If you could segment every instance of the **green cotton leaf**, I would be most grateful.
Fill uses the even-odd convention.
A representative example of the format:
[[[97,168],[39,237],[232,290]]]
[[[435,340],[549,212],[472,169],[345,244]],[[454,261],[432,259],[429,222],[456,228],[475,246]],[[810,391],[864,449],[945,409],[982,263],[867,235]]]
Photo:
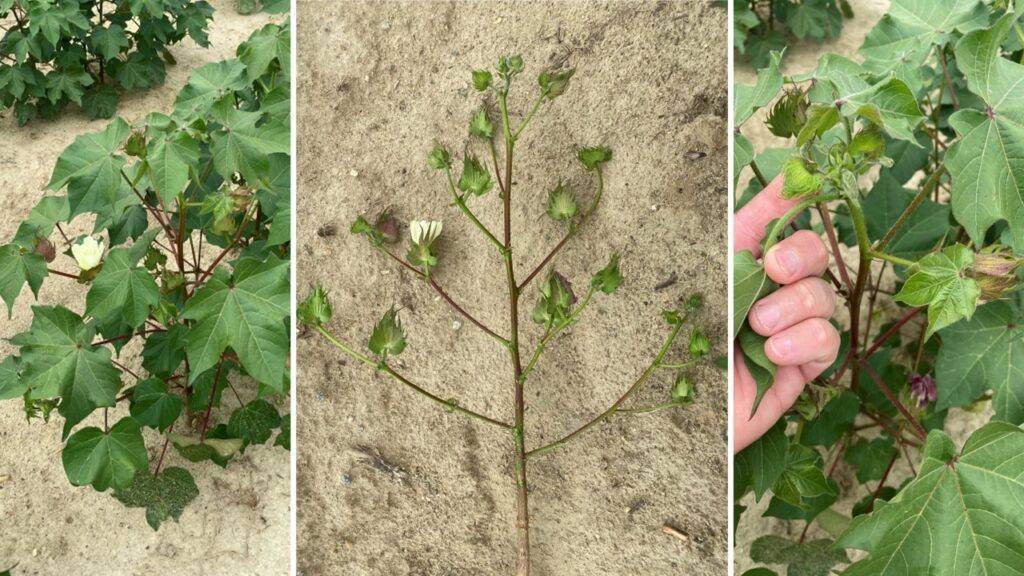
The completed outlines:
[[[893,438],[889,435],[868,440],[861,438],[848,447],[843,458],[856,469],[856,478],[861,484],[882,479],[892,459],[896,453],[896,449]]]
[[[474,113],[469,125],[469,131],[471,135],[487,140],[492,139],[493,129],[493,125],[488,116],[486,107],[482,107]]]
[[[89,120],[108,119],[114,117],[119,99],[117,91],[113,86],[105,84],[93,84],[86,92],[82,99],[81,105],[88,116]]]
[[[914,131],[924,118],[917,102],[917,98],[905,82],[894,77],[866,89],[841,98],[843,105],[840,111],[843,116],[860,115],[884,130],[890,137],[915,143]]]
[[[458,182],[458,189],[463,192],[471,192],[475,195],[482,196],[492,189],[494,183],[489,173],[478,158],[474,156],[467,156],[464,161],[462,173]]]
[[[748,314],[754,303],[766,295],[774,289],[774,284],[768,278],[763,266],[757,262],[750,250],[742,250],[735,255],[733,266],[734,271],[733,320],[733,340],[737,337],[746,320]]]
[[[116,59],[111,62],[109,68],[109,73],[118,83],[121,87],[127,90],[140,89],[147,89],[151,87],[151,76],[154,72],[153,63],[151,59],[139,52],[133,52],[124,60]]]
[[[754,86],[737,84],[734,89],[734,126],[739,128],[753,115],[755,111],[771,102],[782,88],[783,84],[783,78],[779,67],[784,50],[777,52],[772,50],[769,64],[764,68],[758,70],[757,80]]]
[[[169,377],[175,372],[185,358],[185,337],[188,332],[187,326],[176,324],[169,326],[167,330],[150,334],[146,337],[142,352],[142,365],[145,370],[154,375],[162,377]]]
[[[868,556],[847,568],[844,576],[916,576],[922,574],[1015,574],[1024,561],[1024,509],[1011,503],[1024,500],[1024,430],[1004,423],[990,423],[973,432],[958,455],[952,440],[943,431],[934,430],[929,434],[917,476],[889,501],[876,501],[873,513],[856,517],[837,542],[839,546],[869,552]]]
[[[398,311],[392,306],[375,326],[368,343],[369,349],[376,354],[383,356],[387,354],[396,355],[400,354],[406,347],[405,335],[398,317]]]
[[[813,104],[808,111],[807,120],[799,132],[797,139],[797,146],[801,147],[814,138],[820,137],[826,132],[837,124],[839,120],[839,111],[834,104]]]
[[[850,562],[845,550],[835,548],[833,540],[823,539],[800,542],[774,535],[760,536],[750,547],[750,556],[753,561],[760,563],[787,565],[787,576],[829,576],[836,565]]]
[[[822,187],[823,181],[821,174],[816,171],[812,172],[805,160],[799,156],[792,156],[783,168],[784,182],[781,194],[784,198],[791,199],[808,197],[820,191]]]
[[[1013,14],[1005,14],[992,28],[970,32],[956,46],[956,62],[968,80],[969,90],[981,98],[986,106],[984,110],[963,109],[952,115],[949,121],[959,137],[947,151],[946,164],[952,178],[952,209],[957,221],[964,226],[972,240],[981,245],[988,229],[1001,218],[1007,220],[1013,239],[1013,244],[1019,251],[1024,244],[1024,165],[1019,161],[1024,155],[1024,94],[1019,88],[1024,79],[1024,66],[1002,57],[1001,44],[1009,33],[1016,19]]]
[[[602,292],[606,294],[611,294],[615,292],[622,283],[622,278],[619,266],[620,257],[617,253],[611,257],[608,265],[594,275],[591,281],[591,285],[594,289]]]
[[[834,2],[827,0],[804,0],[799,6],[786,10],[785,25],[799,40],[810,39],[821,41],[828,36],[836,37],[833,31],[833,22],[838,20],[841,26],[842,16]]]
[[[937,203],[925,198],[904,223],[886,247],[886,252],[898,257],[911,260],[916,260],[924,256],[935,248],[939,242],[950,231],[949,220],[950,210],[949,205]],[[898,180],[887,170],[882,170],[874,186],[862,203],[870,241],[876,242],[882,239],[890,230],[913,200],[915,194],[901,186]]]
[[[788,449],[783,472],[772,486],[772,493],[779,499],[794,506],[801,508],[809,507],[803,499],[811,499],[831,493],[832,487],[828,482],[822,469],[822,458],[814,449],[798,444],[791,444]]]
[[[786,456],[788,451],[789,441],[785,433],[785,420],[780,421],[756,441],[738,453],[735,458],[736,478],[747,478],[754,492],[756,501],[760,501],[763,496],[776,482],[785,470]],[[739,493],[734,495],[737,500],[747,488],[737,479],[736,489]]]
[[[191,462],[200,462],[209,460],[222,467],[226,467],[228,463],[242,448],[244,443],[241,438],[213,437],[215,435],[227,435],[227,428],[224,424],[208,433],[205,441],[177,434],[169,434],[170,441],[180,455]]]
[[[96,408],[114,406],[117,393],[121,386],[120,371],[113,367],[111,352],[108,348],[92,346],[93,329],[84,324],[80,316],[61,306],[34,306],[31,331],[14,336],[10,341],[21,348],[24,381],[28,384],[31,399],[47,399],[62,396],[59,411],[65,418],[64,436]]]
[[[22,367],[20,358],[15,356],[9,356],[0,363],[0,400],[4,400],[16,398],[23,396],[28,391],[28,386],[21,376]]]
[[[280,425],[281,419],[275,407],[263,399],[257,399],[234,410],[229,418],[228,427],[228,433],[232,436],[242,439],[244,443],[242,449],[243,453],[245,447],[252,444],[264,444],[272,435],[272,431]]]
[[[53,103],[59,103],[62,99],[66,99],[81,106],[86,88],[94,83],[92,76],[83,69],[77,67],[60,70],[53,70],[46,75],[46,88],[47,98]]]
[[[282,417],[282,421],[280,427],[280,431],[274,442],[274,446],[281,447],[287,450],[291,450],[291,423],[289,416],[286,415]]]
[[[131,132],[130,126],[122,118],[117,118],[103,131],[80,135],[60,155],[46,189],[57,192],[66,185],[71,217],[115,203],[122,180],[121,171],[125,164],[125,158],[117,153]]]
[[[26,283],[36,298],[38,293],[43,281],[48,275],[48,269],[47,264],[43,256],[13,244],[0,246],[0,296],[7,306],[9,320],[13,311],[13,306],[23,287]]]
[[[746,366],[755,382],[757,393],[750,414],[744,417],[752,418],[757,411],[761,401],[767,392],[774,384],[777,367],[767,356],[764,349],[767,338],[756,333],[745,323],[738,336],[738,341],[744,357]]]
[[[859,51],[873,70],[886,71],[905,61],[915,66],[923,64],[933,45],[942,45],[954,39],[954,32],[964,32],[987,25],[987,17],[990,10],[977,0],[894,0],[886,13],[868,34]]]
[[[198,165],[200,156],[198,143],[187,131],[178,130],[173,123],[165,130],[157,130],[150,126],[147,130],[148,139],[146,157],[150,167],[149,175],[155,190],[165,204],[171,205],[176,197],[185,191],[185,187],[190,179],[190,169]],[[157,116],[152,114],[147,119],[147,124]]]
[[[964,406],[976,400],[987,390],[992,389],[992,403],[996,418],[1016,424],[1024,424],[1024,317],[1007,302],[997,301],[981,306],[970,320],[962,320],[940,331],[944,345],[939,348],[935,372],[938,396],[935,411]]]
[[[200,493],[190,472],[180,467],[167,467],[154,477],[148,470],[141,470],[137,472],[131,484],[124,488],[114,491],[113,496],[127,507],[145,508],[147,524],[154,530],[158,530],[161,524],[168,519],[178,521],[185,508]]]
[[[127,0],[132,14],[137,17],[144,17],[148,16],[154,18],[160,18],[163,14],[164,9],[163,0]]]
[[[963,318],[969,319],[974,312],[980,291],[974,279],[966,276],[966,272],[973,264],[974,256],[970,249],[959,244],[944,248],[943,252],[928,254],[908,270],[910,276],[899,292],[894,296],[895,300],[913,306],[928,306],[928,326],[925,337],[927,339],[935,332]]]
[[[802,507],[794,506],[776,497],[772,498],[764,514],[765,517],[772,517],[787,520],[802,520],[806,522],[813,521],[835,503],[839,495],[839,484],[834,480],[828,480],[829,492],[815,497],[802,499]]]
[[[827,403],[816,418],[805,425],[800,438],[802,443],[809,446],[821,446],[830,448],[841,439],[853,424],[860,410],[860,401],[856,395],[848,391],[845,391]]]
[[[78,486],[91,485],[98,491],[103,492],[108,488],[123,489],[131,485],[137,471],[146,470],[148,466],[148,455],[139,424],[132,418],[126,416],[113,425],[107,433],[97,427],[90,427],[79,430],[69,438],[62,452],[62,460],[65,472],[72,485]]]
[[[105,60],[111,60],[115,58],[123,51],[130,47],[130,42],[123,27],[118,24],[111,24],[106,27],[97,27],[92,30],[88,39],[88,44],[92,52],[99,55]]]
[[[179,92],[174,105],[174,115],[179,118],[188,119],[205,116],[217,101],[229,94],[246,88],[248,84],[245,64],[237,58],[204,65],[194,71],[185,87]]]
[[[101,270],[92,283],[86,298],[86,314],[102,321],[116,315],[121,318],[132,328],[137,328],[148,318],[151,309],[159,304],[160,296],[160,288],[149,272],[145,268],[131,265],[129,261],[130,250],[126,248],[115,248],[108,253]]]
[[[237,55],[240,61],[245,64],[247,77],[250,82],[254,82],[268,72],[275,61],[286,71],[290,63],[290,28],[286,25],[269,24],[254,33],[237,48]]]
[[[191,366],[190,381],[195,382],[201,374],[217,364],[223,352],[229,347],[235,351],[245,371],[256,380],[279,389],[284,376],[289,347],[287,326],[284,321],[290,310],[289,263],[271,255],[265,262],[246,257],[236,262],[234,275],[220,266],[201,288],[188,300],[181,318],[195,321],[185,338],[187,356]]]
[[[34,35],[41,34],[51,45],[57,45],[63,35],[72,35],[72,27],[81,30],[88,30],[91,26],[88,20],[79,12],[80,8],[77,1],[71,0],[57,0],[52,3],[48,2],[33,2],[28,5],[28,19],[29,31]]]
[[[741,171],[753,161],[755,157],[753,146],[751,142],[744,136],[738,132],[734,132],[733,137],[734,142],[733,151],[733,180],[734,188],[738,181]]]
[[[225,100],[225,105],[217,108],[217,119],[223,126],[213,132],[211,147],[215,169],[226,180],[230,180],[237,171],[251,186],[258,186],[265,180],[269,180],[271,173],[271,165],[268,156],[277,153],[286,154],[290,152],[290,132],[286,124],[275,122],[259,124],[263,115],[258,112],[246,112],[234,108],[232,102]]]
[[[53,231],[57,223],[68,220],[70,216],[70,210],[66,194],[59,196],[43,196],[19,227],[12,242],[28,250],[33,249],[37,238],[48,238]]]
[[[149,379],[141,381],[135,386],[131,395],[130,414],[141,425],[157,429],[162,433],[176,421],[181,412],[182,404],[180,395],[168,393],[167,385],[159,379]]]

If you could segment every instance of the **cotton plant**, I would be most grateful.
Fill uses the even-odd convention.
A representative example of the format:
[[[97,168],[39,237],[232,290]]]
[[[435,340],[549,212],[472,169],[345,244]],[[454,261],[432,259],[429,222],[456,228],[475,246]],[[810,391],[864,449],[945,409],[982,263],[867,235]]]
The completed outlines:
[[[692,403],[697,393],[693,368],[710,360],[710,342],[695,321],[703,300],[698,295],[680,299],[677,307],[663,311],[667,334],[648,365],[615,402],[559,439],[544,445],[532,445],[523,417],[527,406],[525,389],[544,353],[566,329],[580,322],[592,300],[614,294],[624,281],[618,254],[611,256],[603,267],[597,268],[588,282],[575,282],[555,269],[553,263],[561,250],[597,212],[603,191],[605,167],[612,159],[612,150],[603,146],[580,148],[575,154],[582,168],[594,178],[594,190],[587,197],[576,194],[562,179],[553,182],[542,210],[565,231],[561,240],[525,275],[515,267],[513,239],[530,230],[515,230],[511,225],[515,153],[527,126],[541,109],[549,107],[567,91],[575,70],[541,72],[534,101],[517,126],[510,121],[509,100],[512,83],[525,71],[521,56],[502,56],[495,70],[473,70],[471,80],[476,91],[497,101],[497,118],[492,107],[484,104],[470,117],[468,129],[473,143],[464,153],[459,174],[450,150],[439,144],[427,153],[427,165],[440,173],[452,205],[488,243],[490,253],[504,264],[502,277],[507,289],[507,326],[495,328],[482,322],[443,288],[443,261],[454,258],[460,238],[446,236],[444,244],[437,242],[450,228],[434,215],[416,214],[409,224],[408,251],[402,259],[396,245],[401,244],[398,218],[389,212],[374,217],[358,216],[350,230],[367,238],[370,247],[412,274],[461,315],[495,342],[498,351],[508,355],[512,418],[489,415],[427,389],[406,377],[392,359],[414,343],[407,340],[398,309],[390,307],[370,331],[365,350],[347,342],[329,326],[334,311],[327,293],[318,283],[298,308],[298,319],[346,354],[368,368],[379,371],[446,410],[507,431],[514,464],[514,487],[517,496],[516,541],[516,575],[529,576],[531,566],[528,464],[569,444],[614,416],[677,409]],[[664,373],[671,373],[663,401],[653,405],[634,405],[630,400],[651,380],[661,379]],[[503,206],[502,224],[497,232],[477,217],[473,205],[494,198]],[[689,345],[680,351],[674,344],[684,331],[688,332]],[[532,351],[523,340],[532,331],[538,340]],[[531,318],[537,329],[529,331],[523,320]],[[532,312],[525,308],[528,298],[533,300]],[[499,155],[497,143],[503,144],[503,154]]]

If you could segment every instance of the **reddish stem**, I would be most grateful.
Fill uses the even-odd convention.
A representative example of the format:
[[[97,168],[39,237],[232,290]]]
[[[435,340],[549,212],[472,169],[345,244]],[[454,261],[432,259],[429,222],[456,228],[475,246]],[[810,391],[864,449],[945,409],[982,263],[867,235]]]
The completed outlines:
[[[168,446],[170,439],[169,438],[174,426],[173,422],[168,428],[166,435],[165,441],[156,467],[154,472],[154,476],[158,475],[162,466],[164,459]]]
[[[216,393],[220,380],[224,359],[222,358],[218,366],[214,381],[212,387],[208,405],[204,420],[204,422],[200,437],[200,442],[204,442],[213,406]]]
[[[872,366],[866,361],[861,358],[860,363],[871,377],[882,392],[912,426],[916,436],[922,441],[926,440],[927,434],[924,429],[910,413],[878,375]]]

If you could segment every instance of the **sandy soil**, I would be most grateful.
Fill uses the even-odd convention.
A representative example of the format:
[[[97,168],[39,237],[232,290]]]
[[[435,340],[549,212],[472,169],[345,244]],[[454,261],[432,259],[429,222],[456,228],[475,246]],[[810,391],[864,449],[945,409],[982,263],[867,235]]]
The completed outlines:
[[[707,298],[703,319],[718,355],[726,351],[726,13],[703,2],[624,3],[620,2],[333,3],[304,1],[299,3],[299,261],[299,294],[320,279],[334,298],[333,331],[362,350],[377,318],[393,303],[401,306],[410,346],[400,358],[409,376],[443,397],[457,396],[464,405],[511,420],[510,368],[504,351],[436,298],[435,294],[346,232],[354,217],[391,206],[402,220],[427,217],[445,219],[437,277],[459,301],[500,332],[507,331],[507,304],[501,263],[479,233],[450,206],[444,179],[425,165],[425,154],[436,140],[459,152],[467,142],[466,123],[481,100],[470,85],[470,69],[492,66],[501,52],[522,52],[527,70],[510,100],[516,118],[535,96],[535,74],[560,60],[578,69],[568,93],[535,117],[518,148],[513,216],[515,263],[520,271],[533,267],[562,234],[542,213],[547,191],[561,174],[588,198],[592,183],[573,158],[574,146],[602,143],[614,148],[603,204],[580,236],[556,260],[557,267],[582,287],[613,251],[621,252],[626,283],[615,296],[597,298],[581,323],[554,343],[528,386],[527,442],[530,447],[556,439],[610,405],[646,366],[667,331],[659,312],[679,296],[701,291]],[[494,428],[448,413],[349,360],[318,336],[299,339],[299,567],[305,575],[495,575],[512,573],[515,506],[510,437]],[[689,408],[637,417],[619,417],[593,430],[568,449],[536,459],[530,467],[534,573],[540,576],[723,574],[727,568],[726,387],[724,374],[710,368],[698,371],[700,398]],[[501,213],[495,193],[471,204],[485,223],[497,230]],[[651,382],[636,398],[641,405],[662,400],[670,384],[667,373]],[[540,332],[528,319],[537,285],[524,297],[525,349],[530,350]],[[397,480],[367,464],[368,452],[405,471]],[[666,522],[691,534],[686,544],[659,531]],[[655,286],[671,276],[679,279],[670,289],[655,292]],[[687,151],[707,153],[691,161]],[[318,235],[333,225],[337,235]]]
[[[793,74],[813,70],[821,53],[831,52],[861,61],[856,52],[867,34],[888,10],[891,0],[859,0],[852,3],[855,11],[855,19],[845,21],[842,36],[835,41],[822,44],[808,42],[791,45],[787,50],[783,66],[784,73]],[[760,516],[767,508],[770,498],[766,498],[756,504],[752,495],[748,494],[741,503],[748,508],[741,519],[736,538],[735,560],[738,574],[757,565],[749,559],[749,545],[764,534],[775,534],[794,538],[799,536],[804,527],[804,522],[786,522]],[[979,412],[968,412],[954,408],[947,417],[945,429],[960,447],[971,433],[991,418],[992,410],[990,406]],[[842,495],[833,508],[849,515],[852,506],[867,493],[853,488],[857,485],[853,469],[843,462],[838,466],[833,477],[839,482]],[[771,134],[763,122],[766,115],[767,107],[744,125],[743,132],[752,142],[757,152],[780,144],[781,140]],[[751,84],[756,81],[756,71],[738,56],[735,73],[735,82]],[[892,471],[890,485],[898,485],[910,476],[911,472],[904,459],[900,459]],[[752,175],[748,167],[742,171],[736,194],[743,191]],[[814,524],[808,534],[808,539],[833,537]],[[887,302],[882,309],[882,316],[898,315],[898,307]],[[883,278],[882,288],[894,289],[896,281],[895,275],[889,274]],[[856,262],[856,249],[843,247],[844,260]],[[838,307],[836,315],[837,320],[845,323],[849,316],[844,307]],[[870,186],[876,174],[866,176],[861,185]],[[876,320],[875,326],[885,322]]]
[[[279,448],[255,447],[233,461],[226,472],[210,464],[193,465],[169,451],[166,464],[184,466],[194,474],[201,495],[185,510],[180,523],[167,522],[157,534],[146,525],[142,509],[128,509],[108,495],[69,485],[60,461],[62,418],[56,417],[46,426],[39,421],[26,425],[20,402],[11,401],[0,403],[0,441],[5,448],[0,456],[0,514],[6,528],[0,547],[0,570],[19,562],[15,575],[79,574],[84,575],[277,575],[289,573],[289,454]],[[52,122],[36,122],[20,128],[9,113],[0,122],[0,210],[7,218],[0,220],[0,237],[8,239],[39,198],[60,152],[80,133],[104,128],[106,121],[90,122],[83,114],[70,110]],[[117,113],[134,121],[151,111],[171,109],[173,99],[193,69],[205,63],[231,57],[237,44],[272,19],[265,15],[239,16],[230,0],[213,0],[216,11],[210,30],[211,47],[205,50],[188,41],[173,50],[179,65],[169,68],[165,85],[152,91],[126,94]],[[39,299],[82,310],[85,291],[69,290],[59,277],[45,283]],[[31,318],[32,296],[26,288],[16,306],[12,320],[0,319],[0,336],[7,338],[28,328]],[[0,345],[0,354],[7,355],[14,350],[5,340]],[[151,452],[159,447],[155,436],[147,439]],[[72,228],[75,233],[88,231],[84,223]],[[127,414],[123,414],[111,412],[112,420]],[[95,424],[99,415],[84,424]]]

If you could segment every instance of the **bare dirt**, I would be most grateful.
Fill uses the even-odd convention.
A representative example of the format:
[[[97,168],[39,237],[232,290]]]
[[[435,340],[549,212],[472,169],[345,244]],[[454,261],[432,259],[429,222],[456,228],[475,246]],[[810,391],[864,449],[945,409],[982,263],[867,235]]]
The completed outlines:
[[[445,220],[436,279],[483,322],[507,333],[507,298],[500,256],[452,206],[443,175],[428,168],[424,156],[437,140],[461,157],[469,117],[482,101],[469,82],[472,68],[492,67],[501,53],[522,53],[527,70],[513,89],[510,106],[516,123],[536,94],[536,75],[547,66],[577,67],[569,92],[537,113],[518,146],[513,198],[514,260],[522,278],[563,234],[543,213],[546,193],[562,177],[588,199],[594,184],[573,157],[575,147],[602,144],[613,148],[602,206],[554,264],[581,289],[614,251],[620,253],[626,282],[616,295],[597,298],[578,325],[555,341],[527,385],[527,444],[532,447],[556,439],[608,407],[643,371],[668,332],[660,313],[684,294],[703,293],[707,302],[699,320],[712,338],[714,354],[725,354],[727,342],[726,193],[727,15],[707,2],[589,2],[337,3],[300,1],[298,28],[298,255],[300,296],[319,280],[334,298],[333,332],[363,352],[374,322],[393,304],[401,307],[409,344],[397,366],[419,384],[475,410],[512,420],[511,370],[505,350],[459,316],[424,285],[347,232],[356,215],[392,208],[401,221],[428,217]],[[511,436],[499,429],[443,410],[351,359],[312,333],[298,340],[298,567],[304,575],[499,575],[512,573],[515,508]],[[727,391],[725,373],[709,367],[697,371],[699,398],[688,408],[611,419],[566,448],[533,460],[530,467],[534,574],[539,576],[724,574],[727,566]],[[499,229],[501,201],[495,192],[470,203],[488,227]],[[537,294],[534,283],[523,298],[524,350],[531,350],[541,331],[528,318]],[[638,406],[664,400],[672,375],[662,373],[637,394]],[[660,531],[666,523],[690,534],[687,543]],[[667,290],[654,289],[669,277],[677,279]]]
[[[816,68],[818,58],[825,53],[834,53],[860,61],[857,51],[868,33],[888,10],[891,0],[859,0],[852,3],[856,17],[845,21],[841,37],[825,43],[804,42],[792,44],[787,48],[782,70],[787,75],[811,71]],[[735,562],[737,575],[758,565],[750,560],[749,549],[754,540],[766,534],[774,534],[796,539],[804,529],[804,522],[787,522],[761,516],[766,510],[771,499],[767,497],[756,504],[752,494],[748,494],[740,503],[748,508],[741,518],[736,537]],[[972,412],[956,409],[951,409],[945,423],[945,430],[960,447],[971,433],[990,419],[992,415],[991,406],[986,406],[983,410]],[[841,497],[832,508],[849,515],[854,504],[867,493],[867,488],[857,491],[854,470],[843,461],[837,467],[832,477],[840,484]],[[759,111],[757,115],[744,125],[743,132],[752,142],[757,153],[780,144],[781,140],[771,134],[764,123],[769,106]],[[756,82],[756,71],[737,54],[735,70],[735,82],[750,84]],[[898,486],[912,474],[906,460],[901,458],[894,467],[888,485]],[[892,303],[880,303],[880,320],[876,319],[874,325],[878,326],[899,315],[898,308]],[[833,537],[814,523],[807,534],[808,540]],[[753,174],[747,167],[741,172],[736,191],[741,194]],[[891,272],[883,276],[881,287],[887,290],[894,290],[897,279]],[[846,262],[857,262],[856,248],[840,247]],[[844,306],[838,306],[835,317],[842,323],[847,323],[849,315]],[[870,187],[877,173],[864,176],[861,186]],[[832,272],[839,274],[833,262]],[[851,559],[860,558],[851,553]]]
[[[169,450],[165,464],[183,466],[191,471],[201,492],[176,523],[168,520],[157,533],[146,526],[143,509],[128,509],[109,495],[70,485],[60,462],[62,418],[55,416],[48,425],[37,420],[27,425],[19,401],[0,402],[0,515],[6,528],[0,547],[0,571],[16,563],[15,576],[65,574],[108,576],[155,574],[201,576],[288,574],[289,567],[290,493],[289,454],[280,448],[254,447],[234,459],[226,471],[209,464],[191,464]],[[18,127],[11,112],[0,117],[0,199],[0,238],[10,238],[42,194],[58,155],[79,133],[102,130],[107,121],[90,122],[80,111],[70,109],[55,120]],[[236,46],[256,29],[277,18],[264,15],[240,16],[231,0],[211,0],[216,10],[210,29],[211,48],[203,49],[188,41],[172,50],[179,64],[169,68],[165,85],[150,91],[129,93],[123,98],[117,114],[135,122],[151,111],[170,111],[175,97],[193,69],[203,64],[232,57]],[[44,284],[39,300],[82,311],[85,290],[69,289],[64,279],[53,277]],[[8,338],[29,328],[33,299],[27,287],[18,301],[11,320],[0,319],[0,337]],[[91,231],[91,222],[72,225],[69,235]],[[0,355],[6,356],[16,350],[5,341],[0,342]],[[146,438],[151,453],[161,446],[155,435]],[[112,421],[127,414],[126,408],[110,412]],[[96,425],[103,417],[94,415],[82,425]]]

